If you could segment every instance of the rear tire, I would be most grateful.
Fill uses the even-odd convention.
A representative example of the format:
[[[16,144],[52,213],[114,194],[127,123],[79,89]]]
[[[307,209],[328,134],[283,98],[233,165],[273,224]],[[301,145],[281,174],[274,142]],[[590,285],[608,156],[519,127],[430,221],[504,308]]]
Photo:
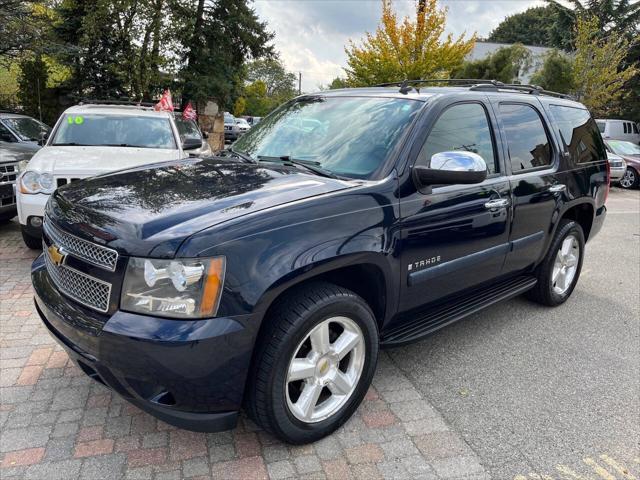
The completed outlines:
[[[292,291],[280,300],[265,320],[266,324],[256,346],[256,352],[247,387],[247,410],[250,417],[267,431],[289,443],[302,444],[315,441],[333,432],[348,420],[360,404],[368,389],[376,367],[379,339],[375,317],[366,302],[353,292],[328,282],[315,282]]]
[[[574,290],[580,275],[584,254],[585,240],[582,228],[576,221],[565,219],[560,221],[554,237],[544,260],[534,271],[538,281],[534,288],[528,291],[526,295],[532,300],[548,306],[556,306],[565,302]]]
[[[37,250],[42,248],[42,239],[39,237],[35,237],[31,235],[25,231],[24,227],[21,226],[21,232],[23,240],[26,246],[30,249]]]

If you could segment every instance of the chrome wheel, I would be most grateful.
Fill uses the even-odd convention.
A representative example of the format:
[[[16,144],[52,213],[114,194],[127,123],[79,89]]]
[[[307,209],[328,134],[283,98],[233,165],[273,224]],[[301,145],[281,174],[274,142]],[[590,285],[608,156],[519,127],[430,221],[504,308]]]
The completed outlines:
[[[635,172],[632,168],[627,168],[623,177],[620,181],[620,185],[624,188],[632,188],[636,181],[636,177]]]
[[[562,295],[568,291],[575,277],[580,256],[580,245],[577,238],[573,235],[568,235],[562,243],[560,248],[557,253],[552,272],[552,284],[553,290],[557,295]]]
[[[341,409],[355,391],[361,376],[365,360],[365,348],[362,330],[354,321],[346,317],[332,317],[315,326],[297,348],[289,364],[285,388],[288,408],[297,419],[306,423],[315,423],[329,418]]]

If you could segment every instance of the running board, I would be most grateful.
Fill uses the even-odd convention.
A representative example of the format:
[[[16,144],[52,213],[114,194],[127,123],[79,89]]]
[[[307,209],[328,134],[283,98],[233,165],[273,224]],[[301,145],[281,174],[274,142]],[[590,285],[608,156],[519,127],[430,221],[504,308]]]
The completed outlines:
[[[498,302],[517,296],[532,288],[538,282],[534,276],[518,276],[473,291],[469,294],[457,297],[448,302],[437,305],[430,309],[421,316],[417,316],[413,319],[406,318],[399,321],[398,325],[382,333],[381,345],[386,347],[397,346],[417,340],[435,331]]]

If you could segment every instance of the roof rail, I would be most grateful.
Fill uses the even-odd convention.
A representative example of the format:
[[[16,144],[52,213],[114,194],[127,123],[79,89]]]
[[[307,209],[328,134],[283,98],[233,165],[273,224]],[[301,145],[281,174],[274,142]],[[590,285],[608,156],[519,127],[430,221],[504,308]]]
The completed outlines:
[[[110,105],[138,106],[141,107],[153,107],[156,103],[148,102],[144,102],[140,101],[138,102],[130,100],[98,99],[82,99],[78,102],[80,105],[87,104]]]
[[[381,87],[400,86],[400,93],[406,94],[410,90],[413,85],[433,83],[441,83],[462,86],[469,86],[470,90],[481,91],[493,91],[495,92],[507,90],[516,91],[530,94],[551,96],[559,98],[574,100],[574,98],[570,95],[560,93],[546,90],[539,86],[526,84],[508,84],[492,79],[420,79],[416,80],[407,80],[396,82],[392,82],[374,85],[374,87]],[[414,87],[418,92],[418,89]]]

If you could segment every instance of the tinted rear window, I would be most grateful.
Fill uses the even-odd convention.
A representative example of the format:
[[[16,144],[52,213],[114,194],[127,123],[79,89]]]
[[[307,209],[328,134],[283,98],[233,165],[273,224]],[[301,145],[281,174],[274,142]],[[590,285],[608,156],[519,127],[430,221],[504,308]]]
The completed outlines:
[[[606,153],[604,144],[602,140],[598,126],[587,110],[578,108],[556,105],[551,105],[550,109],[555,120],[561,139],[564,149],[569,152],[572,160],[577,163],[596,161],[606,158]]]
[[[506,135],[509,156],[513,173],[518,173],[523,171],[551,165],[551,146],[544,127],[542,119],[537,111],[529,105],[519,104],[500,104],[500,112]]]

